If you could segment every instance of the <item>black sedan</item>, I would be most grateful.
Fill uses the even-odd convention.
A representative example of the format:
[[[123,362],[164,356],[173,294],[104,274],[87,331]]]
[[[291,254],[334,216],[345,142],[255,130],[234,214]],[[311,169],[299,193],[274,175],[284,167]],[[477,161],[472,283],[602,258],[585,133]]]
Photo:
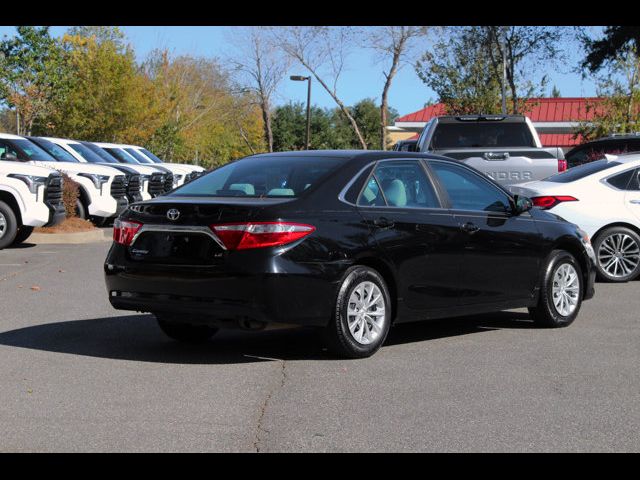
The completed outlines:
[[[154,313],[163,331],[174,339],[192,342],[208,340],[221,326],[259,329],[272,322],[324,327],[331,347],[343,357],[367,357],[383,345],[391,324],[527,307],[539,326],[566,327],[576,318],[583,300],[594,296],[594,255],[587,235],[576,226],[531,205],[529,199],[513,197],[498,184],[469,167],[447,158],[408,152],[310,151],[254,155],[225,165],[164,196],[130,206],[114,224],[114,241],[104,265],[109,299],[114,308]]]

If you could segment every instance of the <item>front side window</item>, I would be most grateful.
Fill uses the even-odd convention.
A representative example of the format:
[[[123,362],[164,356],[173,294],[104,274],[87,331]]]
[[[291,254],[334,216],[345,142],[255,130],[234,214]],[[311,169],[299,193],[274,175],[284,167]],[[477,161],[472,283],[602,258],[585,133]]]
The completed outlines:
[[[41,161],[49,162],[56,161],[56,159],[50,155],[44,150],[34,143],[25,139],[17,139],[6,142],[10,147],[10,151],[15,154],[20,160]]]
[[[0,141],[0,160],[13,159],[17,159],[18,157],[18,153],[12,146],[7,143]]]
[[[510,210],[510,199],[508,195],[480,176],[465,168],[457,165],[441,162],[431,162],[431,166],[449,197],[453,209],[505,213]]]
[[[172,192],[170,196],[247,197],[297,197],[335,170],[345,159],[334,157],[310,156],[272,156],[266,155],[246,158],[223,166],[204,176],[198,178]]]

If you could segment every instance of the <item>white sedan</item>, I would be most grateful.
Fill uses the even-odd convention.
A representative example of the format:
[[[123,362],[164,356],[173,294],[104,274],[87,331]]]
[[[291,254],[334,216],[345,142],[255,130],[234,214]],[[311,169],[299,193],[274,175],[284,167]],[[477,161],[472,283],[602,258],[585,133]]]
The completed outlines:
[[[535,206],[547,210],[577,225],[590,236],[597,259],[597,270],[601,279],[613,282],[624,282],[636,278],[640,272],[640,154],[623,154],[618,156],[608,155],[603,159],[572,168],[565,172],[551,176],[541,181],[529,182],[511,186],[510,190],[515,194],[526,196],[531,198]]]

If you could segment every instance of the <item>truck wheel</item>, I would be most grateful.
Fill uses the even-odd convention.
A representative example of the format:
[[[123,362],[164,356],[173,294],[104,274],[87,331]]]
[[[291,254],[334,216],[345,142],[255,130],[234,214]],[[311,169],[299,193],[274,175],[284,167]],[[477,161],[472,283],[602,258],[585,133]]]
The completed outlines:
[[[218,328],[212,327],[205,325],[194,325],[186,323],[173,315],[169,314],[156,313],[155,315],[160,328],[166,335],[175,340],[182,342],[195,344],[200,343],[204,343],[217,333]]]
[[[86,220],[88,218],[87,216],[87,212],[85,207],[80,199],[76,199],[76,215],[78,218]]]
[[[16,236],[18,227],[16,217],[12,209],[4,202],[0,201],[0,250],[12,244]]]
[[[34,227],[28,226],[24,226],[20,227],[17,233],[13,242],[14,246],[22,243],[28,239],[32,233],[33,233]]]

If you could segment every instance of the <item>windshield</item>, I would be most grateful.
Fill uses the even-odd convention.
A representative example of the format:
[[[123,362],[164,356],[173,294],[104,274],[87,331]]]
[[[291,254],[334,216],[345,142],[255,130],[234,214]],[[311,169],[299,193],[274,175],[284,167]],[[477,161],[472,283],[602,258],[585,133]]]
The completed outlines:
[[[125,151],[119,148],[104,147],[103,149],[107,152],[113,156],[122,163],[132,164],[136,165],[140,163]]]
[[[53,157],[40,147],[31,141],[24,139],[13,139],[4,141],[12,146],[16,151],[18,159],[32,161],[39,161],[54,162],[58,160]]]
[[[621,165],[621,163],[619,162],[602,159],[574,167],[564,172],[553,175],[545,179],[545,181],[560,183],[567,183],[582,179],[588,176],[616,166]]]
[[[48,140],[41,138],[30,138],[30,140],[39,146],[52,156],[57,160],[63,162],[69,162],[80,163],[75,157],[65,150],[60,146]]]
[[[98,156],[84,145],[79,143],[70,143],[69,146],[70,147],[79,154],[82,158],[88,162],[93,163],[103,163],[104,160]]]
[[[154,162],[157,163],[164,163],[162,160],[151,152],[144,148],[142,148],[141,151],[149,158]]]
[[[317,183],[343,162],[342,158],[329,158],[317,156],[286,157],[276,156],[259,156],[246,158],[226,165],[175,190],[169,195],[176,196],[241,197],[298,197],[301,193]]]
[[[139,152],[132,148],[125,148],[124,150],[136,159],[139,163],[148,164],[153,164],[154,162],[150,160],[143,155],[139,153]]]
[[[80,148],[84,151],[86,151],[89,157],[93,158],[93,160],[89,160],[89,158],[85,157],[89,161],[93,163],[105,162],[110,163],[121,163],[118,160],[101,148],[95,145],[90,142],[81,142]]]
[[[487,147],[494,148],[517,147],[536,147],[527,123],[467,122],[469,123],[460,122],[458,123],[441,123],[437,125],[432,141],[432,148],[436,149],[455,148],[483,148]]]

